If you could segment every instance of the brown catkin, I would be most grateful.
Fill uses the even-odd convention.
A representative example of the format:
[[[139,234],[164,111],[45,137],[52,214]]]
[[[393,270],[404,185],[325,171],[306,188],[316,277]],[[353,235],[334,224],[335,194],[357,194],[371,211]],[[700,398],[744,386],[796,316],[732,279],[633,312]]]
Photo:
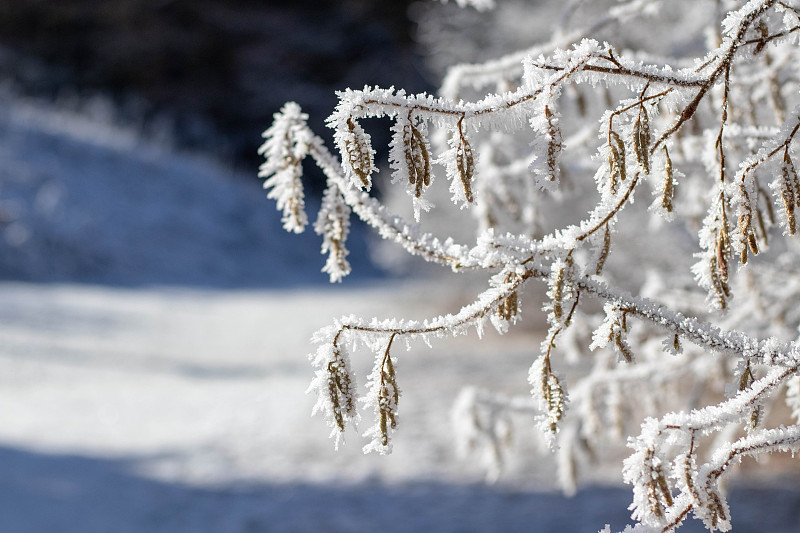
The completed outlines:
[[[748,211],[740,215],[738,219],[737,226],[738,232],[749,241],[749,238],[751,234],[751,215]],[[747,264],[748,245],[743,245],[740,254],[740,260],[742,264]]]
[[[405,160],[409,175],[409,183],[415,186],[415,195],[418,199],[423,192],[424,188],[430,185],[431,169],[430,156],[426,145],[425,140],[420,132],[414,125],[409,122],[404,131],[403,139]]]
[[[665,159],[665,178],[664,187],[662,195],[662,207],[668,212],[673,212],[674,183],[673,168],[667,147],[664,145]]]
[[[795,207],[800,207],[800,181],[795,167],[789,155],[788,148],[784,152],[784,154],[782,170],[784,178],[788,183],[788,187],[792,190],[794,198]]]
[[[471,182],[473,178],[474,170],[474,159],[471,146],[463,134],[461,127],[461,121],[459,121],[458,129],[459,143],[456,152],[456,165],[459,176],[465,195],[467,202],[474,203],[474,198],[471,187]]]
[[[747,242],[750,249],[755,256],[759,253],[759,249],[756,238],[755,234],[752,230],[747,236]]]
[[[347,124],[350,136],[345,143],[345,147],[352,170],[358,177],[364,187],[370,187],[370,181],[369,177],[372,171],[373,164],[370,147],[366,144],[366,140],[363,136],[363,133],[357,125],[348,117]]]
[[[333,406],[333,412],[335,421],[339,431],[345,431],[345,426],[342,414],[337,387],[336,381],[329,373],[328,382],[328,392],[330,400]]]
[[[549,175],[549,180],[554,183],[557,179],[559,169],[558,164],[558,157],[562,150],[561,139],[561,134],[558,125],[558,121],[554,117],[548,106],[545,106],[545,116],[548,126],[547,137],[549,137],[547,155],[547,164]]]
[[[729,251],[728,244],[728,236],[725,227],[725,223],[723,226],[719,228],[716,243],[717,264],[719,268],[721,279],[726,283],[729,279],[728,253]]]
[[[601,274],[605,263],[610,252],[611,240],[611,233],[607,224],[605,228],[604,235],[603,244],[597,262],[595,272],[596,276]]]
[[[618,134],[614,131],[610,129],[609,136],[609,149],[610,147],[609,163],[610,171],[612,175],[612,192],[616,187],[616,179],[622,181],[626,181],[626,166],[625,162],[626,156],[625,147],[624,143]]]
[[[563,313],[562,301],[563,299],[564,277],[564,268],[562,267],[557,272],[553,290],[553,314],[556,320],[560,319]]]
[[[757,228],[759,232],[759,235],[763,241],[765,246],[769,245],[768,244],[768,237],[767,230],[763,215],[761,210],[757,208],[756,213],[756,220],[758,224]],[[771,211],[771,204],[770,206],[769,206]]]
[[[786,218],[786,223],[788,232],[790,235],[794,235],[796,231],[796,224],[794,212],[795,204],[793,192],[790,189],[788,183],[784,181],[781,187],[781,198],[783,202]]]
[[[711,276],[713,290],[719,306],[721,310],[727,309],[727,300],[730,295],[729,289],[727,283],[721,279],[719,268],[717,262],[717,255],[712,255],[709,261],[709,268]]]
[[[640,105],[640,110],[633,127],[633,142],[635,154],[638,163],[642,168],[646,174],[650,174],[650,160],[649,156],[650,134],[649,120],[646,109]]]

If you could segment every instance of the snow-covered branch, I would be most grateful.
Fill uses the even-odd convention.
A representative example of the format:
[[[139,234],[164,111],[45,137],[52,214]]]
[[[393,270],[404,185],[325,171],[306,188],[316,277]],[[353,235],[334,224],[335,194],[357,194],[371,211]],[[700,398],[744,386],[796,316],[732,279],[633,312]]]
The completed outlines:
[[[584,451],[633,434],[623,476],[633,486],[635,531],[670,531],[693,512],[711,530],[730,529],[730,512],[717,480],[744,456],[798,449],[798,426],[765,428],[776,394],[784,389],[795,416],[800,410],[800,347],[796,341],[800,317],[791,304],[800,294],[797,265],[800,246],[794,241],[800,184],[795,164],[800,117],[800,17],[795,2],[772,0],[684,2],[600,0],[568,3],[547,42],[493,60],[451,68],[438,96],[371,87],[344,90],[327,123],[333,130],[337,156],[306,126],[306,117],[296,104],[287,104],[264,135],[262,176],[288,231],[301,232],[307,225],[300,163],[308,156],[325,172],[327,186],[314,228],[328,257],[323,270],[336,282],[348,274],[347,242],[351,213],[390,244],[454,272],[484,272],[488,285],[470,302],[450,314],[421,320],[343,317],[314,335],[318,348],[311,358],[317,373],[310,388],[337,441],[366,411],[372,419],[364,451],[389,453],[401,406],[398,346],[476,331],[480,336],[488,322],[502,333],[522,319],[532,279],[545,283],[547,331],[527,377],[532,396],[526,400],[469,389],[458,403],[464,438],[488,443],[496,467],[502,456],[511,415],[536,419],[546,441],[555,449],[564,487],[571,489],[579,480],[576,459]],[[362,391],[348,357],[366,348],[376,360]],[[378,162],[368,121],[389,125],[388,163]],[[389,209],[397,196],[410,204],[413,222]],[[372,189],[386,167],[393,185],[379,198]],[[502,12],[507,2],[457,2]],[[463,235],[468,224],[476,225],[474,242]]]

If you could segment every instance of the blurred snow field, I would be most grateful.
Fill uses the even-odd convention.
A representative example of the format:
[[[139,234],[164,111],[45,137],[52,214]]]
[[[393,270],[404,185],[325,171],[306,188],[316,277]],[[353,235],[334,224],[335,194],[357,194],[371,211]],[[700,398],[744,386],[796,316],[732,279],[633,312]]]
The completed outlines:
[[[463,295],[435,282],[382,280],[379,287],[363,250],[352,255],[356,280],[328,287],[315,235],[284,235],[277,212],[253,179],[241,179],[219,164],[178,154],[143,140],[134,131],[3,94],[0,116],[0,268],[6,279],[0,290],[0,533],[367,532],[590,531],[606,522],[619,529],[628,521],[629,490],[601,472],[596,481],[613,487],[584,489],[570,500],[553,491],[553,468],[529,447],[536,441],[519,430],[507,473],[494,485],[485,485],[483,465],[456,457],[449,411],[463,385],[527,394],[526,373],[541,340],[536,327],[522,327],[502,338],[490,331],[481,343],[472,335],[399,351],[400,423],[392,456],[361,455],[362,438],[354,431],[343,448],[335,452],[323,421],[308,417],[315,399],[304,394],[313,373],[307,359],[312,333],[342,314],[388,317],[402,309],[405,317],[420,319],[456,310],[472,293],[467,283]],[[796,531],[798,491],[772,488],[765,494],[752,489],[733,492],[735,531]],[[366,376],[372,363],[371,354],[352,354],[357,375]]]

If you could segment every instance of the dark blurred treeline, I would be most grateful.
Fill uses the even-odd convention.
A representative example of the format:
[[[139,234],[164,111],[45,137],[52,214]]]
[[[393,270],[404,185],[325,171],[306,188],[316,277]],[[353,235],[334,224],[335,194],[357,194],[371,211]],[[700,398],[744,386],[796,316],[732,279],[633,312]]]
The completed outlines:
[[[312,125],[318,130],[336,102],[334,90],[371,84],[402,86],[411,91],[429,90],[414,52],[407,12],[409,0],[0,0],[0,74],[23,92],[45,98],[109,96],[128,119],[143,123],[167,117],[179,146],[211,151],[247,167],[257,164],[255,152],[261,131],[269,125],[273,113],[287,100],[296,100],[313,116]]]

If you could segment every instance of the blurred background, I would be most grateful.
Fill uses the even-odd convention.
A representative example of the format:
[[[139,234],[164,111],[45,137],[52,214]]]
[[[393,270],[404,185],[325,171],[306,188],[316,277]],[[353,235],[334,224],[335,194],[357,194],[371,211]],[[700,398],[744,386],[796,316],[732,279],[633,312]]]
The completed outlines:
[[[22,92],[55,101],[83,100],[98,95],[111,99],[120,121],[136,123],[147,133],[157,134],[166,121],[178,147],[199,148],[238,164],[253,163],[260,133],[285,101],[294,99],[308,110],[319,126],[336,101],[333,90],[366,84],[401,85],[415,92],[432,88],[413,45],[411,24],[406,14],[409,1],[323,0],[273,1],[239,0],[228,1],[130,0],[107,2],[99,0],[29,1],[0,3],[0,43],[4,48],[2,70]]]
[[[534,40],[549,23],[530,8],[540,2],[515,2],[519,11],[486,15],[433,2],[413,3],[402,0],[0,0],[0,313],[0,533],[362,532],[595,531],[607,522],[620,529],[628,520],[629,490],[602,472],[595,476],[600,487],[584,489],[572,500],[553,491],[553,469],[520,432],[520,450],[497,485],[484,484],[485,471],[476,459],[456,459],[448,418],[451,404],[464,384],[526,395],[526,375],[541,338],[537,328],[528,326],[514,336],[456,339],[408,352],[398,370],[403,390],[402,421],[391,457],[362,456],[360,437],[353,431],[343,449],[335,453],[322,420],[308,418],[315,399],[303,395],[313,372],[306,359],[312,333],[342,314],[423,318],[453,311],[474,293],[470,285],[433,283],[384,271],[370,255],[366,231],[354,225],[351,259],[355,273],[340,286],[329,288],[316,235],[286,235],[257,178],[259,136],[285,101],[296,100],[310,116],[311,128],[329,140],[324,121],[337,102],[335,90],[373,85],[404,87],[409,92],[434,91],[446,64],[487,57]],[[772,531],[795,531],[797,493],[777,490],[771,492]],[[746,489],[730,498],[738,531],[763,531],[763,516],[741,504],[753,496]],[[487,38],[485,17],[503,17],[526,30]],[[309,210],[313,215],[321,177],[308,167]],[[354,364],[362,377],[372,365],[371,354],[355,355]],[[531,12],[530,25],[513,13]],[[388,143],[377,129],[376,147]]]
[[[295,100],[309,113],[314,130],[330,139],[323,122],[336,104],[335,90],[372,84],[402,86],[414,92],[432,89],[431,79],[415,49],[405,1],[284,1],[80,0],[0,1],[0,133],[3,137],[0,167],[0,279],[98,281],[114,283],[255,284],[265,283],[266,239],[257,235],[268,223],[263,212],[269,207],[257,193],[211,192],[212,188],[242,187],[242,183],[213,183],[192,174],[223,175],[255,187],[261,133],[286,101]],[[178,163],[166,153],[188,153],[211,160],[217,168],[157,169],[153,167]],[[316,276],[318,269],[304,270],[305,254],[299,252],[296,275]],[[320,174],[309,167],[311,192],[319,191]],[[293,248],[309,250],[309,242],[292,240]],[[232,249],[245,255],[234,259]],[[177,204],[173,195],[185,196]]]

